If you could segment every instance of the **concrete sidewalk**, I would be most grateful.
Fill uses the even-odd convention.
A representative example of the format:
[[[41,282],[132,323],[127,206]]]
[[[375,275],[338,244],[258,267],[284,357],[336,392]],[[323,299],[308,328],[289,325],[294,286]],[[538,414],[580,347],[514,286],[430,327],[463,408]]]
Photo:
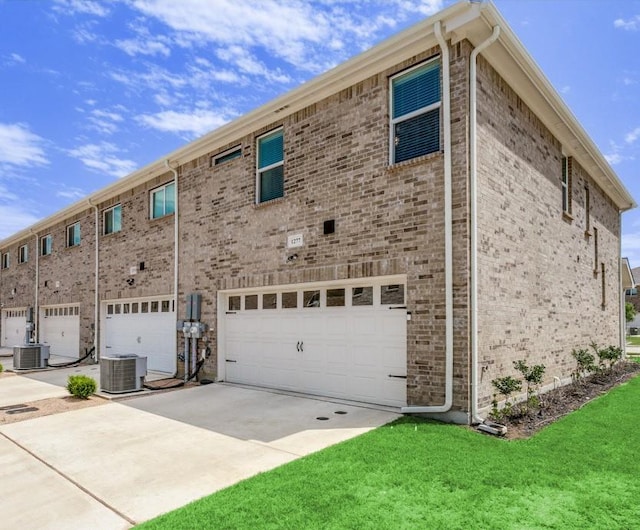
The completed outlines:
[[[392,412],[226,385],[213,384],[172,392],[150,395],[11,424],[0,427],[0,511],[2,528],[47,529],[125,528],[171,510],[249,477],[387,423],[400,415]],[[10,379],[24,377],[13,376],[0,379],[0,388]]]

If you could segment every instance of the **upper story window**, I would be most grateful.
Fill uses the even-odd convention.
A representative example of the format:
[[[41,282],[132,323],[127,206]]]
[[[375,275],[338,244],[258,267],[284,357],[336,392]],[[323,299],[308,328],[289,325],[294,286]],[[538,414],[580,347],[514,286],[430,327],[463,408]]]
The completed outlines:
[[[6,269],[9,268],[10,262],[10,257],[9,253],[4,253],[3,255],[2,253],[1,263],[1,267],[2,269]]]
[[[392,164],[400,162],[435,152],[440,151],[440,110],[441,104],[440,59],[436,58],[395,76],[390,79],[391,124],[390,129],[390,160]]]
[[[256,202],[261,203],[285,196],[284,195],[284,164],[283,141],[283,130],[281,129],[262,136],[257,139],[257,183]]]
[[[18,261],[20,264],[28,262],[28,247],[27,245],[19,246]]]
[[[72,247],[80,245],[81,240],[80,229],[80,222],[67,226],[67,247]]]
[[[562,156],[562,177],[561,181],[562,189],[562,205],[563,213],[571,216],[572,210],[572,157]]]
[[[121,205],[117,205],[113,207],[108,209],[103,212],[103,219],[104,235],[106,235],[121,231],[122,226],[121,217]]]
[[[51,235],[47,235],[43,237],[42,237],[40,241],[40,252],[42,256],[50,255],[52,252],[52,237]]]
[[[151,191],[150,199],[151,205],[151,220],[175,213],[175,183],[172,182]]]
[[[219,165],[237,158],[241,157],[242,153],[242,147],[236,147],[212,158],[212,166]]]

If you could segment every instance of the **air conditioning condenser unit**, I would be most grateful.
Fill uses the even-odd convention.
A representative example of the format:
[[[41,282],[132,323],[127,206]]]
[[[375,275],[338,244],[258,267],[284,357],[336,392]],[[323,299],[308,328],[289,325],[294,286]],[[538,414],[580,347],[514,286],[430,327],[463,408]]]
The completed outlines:
[[[102,391],[109,393],[123,393],[143,390],[144,379],[147,374],[147,357],[131,354],[129,355],[119,355],[108,357],[102,357],[100,360],[100,386]]]
[[[41,344],[25,344],[23,345],[14,346],[13,351],[13,357],[14,369],[21,370],[47,368],[50,351],[49,345]]]

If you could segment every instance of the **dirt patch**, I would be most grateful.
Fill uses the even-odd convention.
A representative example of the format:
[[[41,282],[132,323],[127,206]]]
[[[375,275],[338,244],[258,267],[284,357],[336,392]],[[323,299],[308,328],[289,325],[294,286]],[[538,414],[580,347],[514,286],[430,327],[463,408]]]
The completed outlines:
[[[52,398],[29,402],[24,402],[10,408],[4,407],[7,410],[0,410],[0,425],[8,424],[54,414],[105,404],[109,401],[96,396],[92,396],[87,399],[82,399],[71,396]],[[26,412],[21,412],[22,409],[29,410]]]
[[[615,365],[610,372],[597,373],[579,382],[564,386],[548,392],[540,396],[541,406],[508,418],[501,418],[494,420],[508,427],[506,438],[511,439],[528,438],[549,424],[578,409],[595,398],[607,393],[611,389],[621,384],[640,373],[640,363],[629,361],[624,361]]]

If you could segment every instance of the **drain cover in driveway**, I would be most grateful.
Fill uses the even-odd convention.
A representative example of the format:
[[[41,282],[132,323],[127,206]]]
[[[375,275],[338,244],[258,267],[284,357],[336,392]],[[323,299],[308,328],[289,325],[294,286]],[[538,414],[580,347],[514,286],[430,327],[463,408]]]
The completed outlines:
[[[35,411],[39,410],[38,408],[34,407],[24,407],[26,408],[21,408],[9,410],[6,411],[6,414],[17,414]]]
[[[25,404],[15,404],[17,405],[12,405],[4,406],[0,407],[0,411],[8,411],[14,409],[18,409],[27,407],[27,405]]]
[[[330,418],[321,416],[316,418],[318,420],[323,421],[330,420],[328,419]]]
[[[335,414],[340,415],[346,415],[347,413],[346,411],[338,410],[340,411],[335,411]]]

